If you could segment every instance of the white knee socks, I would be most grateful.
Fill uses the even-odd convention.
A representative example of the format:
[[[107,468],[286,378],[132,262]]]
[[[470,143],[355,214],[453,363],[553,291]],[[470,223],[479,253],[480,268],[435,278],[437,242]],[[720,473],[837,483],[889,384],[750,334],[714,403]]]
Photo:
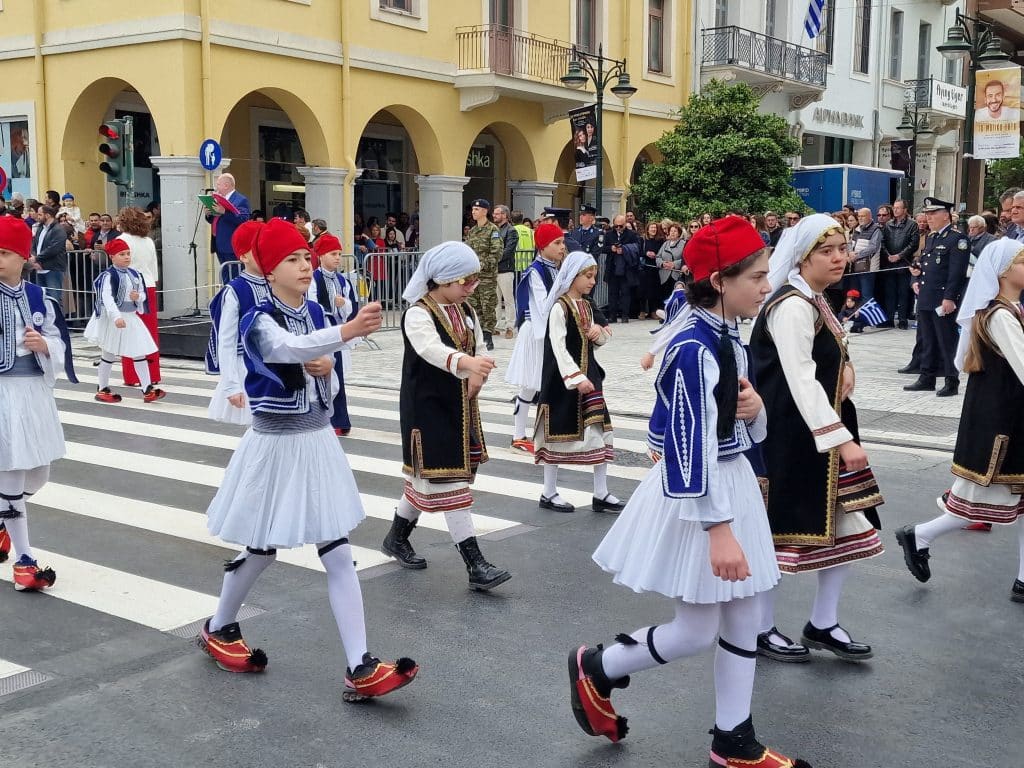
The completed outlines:
[[[416,509],[408,500],[404,495],[399,500],[396,513],[400,518],[410,521],[416,521],[421,514],[420,510]]]
[[[236,621],[238,612],[260,574],[276,559],[276,554],[254,554],[244,550],[231,562],[240,564],[224,573],[222,588],[216,612],[209,622],[210,631],[217,631],[226,625]]]
[[[15,514],[17,515],[0,519],[4,524],[10,536],[16,559],[24,555],[34,559],[29,542],[27,519],[27,510],[25,500],[26,472],[22,470],[0,472],[0,494],[5,498],[0,498],[0,513]]]
[[[714,669],[716,700],[716,726],[722,730],[732,730],[749,717],[756,665],[756,637],[763,607],[756,596],[721,604],[720,640],[715,656]]]
[[[941,536],[960,529],[966,521],[947,512],[925,523],[919,524],[914,527],[915,536],[918,550],[928,548],[933,541]]]
[[[839,623],[838,616],[838,605],[845,580],[849,573],[849,565],[841,565],[818,571],[818,585],[810,619],[810,624],[819,629],[827,629]],[[842,630],[838,628],[831,632],[832,637],[843,642],[849,642],[851,638]]]
[[[1019,517],[1016,526],[1018,531],[1019,541],[1019,569],[1017,578],[1022,581],[1024,581],[1024,518]]]
[[[594,498],[612,503],[619,503],[619,499],[609,493],[607,481],[608,467],[607,462],[594,466],[594,489],[593,494]]]
[[[458,544],[475,535],[475,529],[470,509],[462,509],[445,512],[444,514],[447,527],[454,543]]]
[[[543,467],[543,473],[544,483],[542,492],[545,497],[551,500],[555,500],[558,495],[557,481],[558,469],[558,465],[546,464]]]
[[[109,381],[110,379],[113,361],[109,361],[102,357],[97,370],[97,377],[98,381],[97,385],[100,390],[109,388]]]
[[[361,588],[353,560],[353,554],[350,545],[346,543],[336,547],[320,556],[327,572],[328,591],[330,603],[334,614],[344,648],[349,668],[353,670],[362,663],[362,657],[367,651],[365,620]]]
[[[519,392],[515,401],[514,410],[514,425],[513,440],[526,439],[528,418],[530,405],[536,394],[534,390],[523,388]]]
[[[147,362],[144,357],[142,360],[133,361],[135,362],[136,371],[140,384],[141,391],[144,392],[150,387],[151,380]]]
[[[612,680],[686,656],[694,655],[711,647],[718,632],[720,604],[699,605],[676,602],[676,618],[672,622],[655,627],[647,627],[637,630],[629,636],[636,642],[630,643],[617,643],[607,648],[603,653],[601,659],[605,674]]]

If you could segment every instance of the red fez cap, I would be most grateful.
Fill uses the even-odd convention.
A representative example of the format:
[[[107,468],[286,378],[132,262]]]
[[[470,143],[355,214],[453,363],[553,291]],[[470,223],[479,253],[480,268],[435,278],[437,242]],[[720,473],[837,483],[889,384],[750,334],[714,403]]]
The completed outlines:
[[[251,221],[246,221],[239,225],[235,230],[231,239],[231,244],[233,252],[237,258],[244,254],[249,253],[253,251],[255,242],[260,230],[264,226],[262,222]]]
[[[112,256],[123,251],[131,250],[129,243],[122,239],[118,238],[106,243],[104,247],[105,250],[108,255]]]
[[[538,226],[534,234],[535,244],[538,250],[542,250],[558,238],[564,237],[564,233],[560,226],[556,224],[546,222]]]
[[[1,216],[0,221],[0,249],[8,250],[16,253],[26,260],[30,257],[32,234],[30,229],[22,219],[16,216]]]
[[[849,298],[860,298],[861,295],[859,291],[855,289],[850,289],[852,290],[847,291],[846,296]]]
[[[259,266],[264,275],[268,275],[283,261],[290,255],[297,251],[309,251],[309,245],[298,232],[294,224],[278,218],[274,218],[264,225],[259,232],[254,249],[254,255]]]
[[[739,262],[766,247],[760,235],[746,219],[738,216],[727,216],[699,229],[689,241],[685,249],[684,259],[695,281],[707,279],[711,274]]]
[[[341,242],[335,235],[325,232],[313,243],[313,252],[319,257],[331,252],[343,250]]]

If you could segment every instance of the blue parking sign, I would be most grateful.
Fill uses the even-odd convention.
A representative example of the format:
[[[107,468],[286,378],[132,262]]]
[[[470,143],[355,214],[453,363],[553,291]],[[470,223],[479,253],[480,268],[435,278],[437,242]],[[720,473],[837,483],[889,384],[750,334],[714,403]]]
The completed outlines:
[[[200,162],[203,168],[209,171],[214,171],[220,166],[222,159],[222,151],[221,147],[217,141],[213,139],[207,139],[200,145],[199,156]]]

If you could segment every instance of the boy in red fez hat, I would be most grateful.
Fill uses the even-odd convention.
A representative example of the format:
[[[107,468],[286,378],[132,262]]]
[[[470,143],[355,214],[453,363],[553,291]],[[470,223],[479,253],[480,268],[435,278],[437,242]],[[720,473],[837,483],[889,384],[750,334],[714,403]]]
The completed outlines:
[[[64,437],[52,391],[61,360],[69,380],[77,383],[70,360],[70,343],[59,305],[45,295],[43,289],[22,279],[23,268],[30,255],[31,233],[21,218],[6,216],[0,218],[0,394],[0,421],[4,433],[0,445],[0,562],[7,561],[12,545],[17,557],[13,577],[16,590],[40,590],[54,585],[56,574],[51,568],[38,566],[29,541],[26,504],[28,497],[40,490],[49,478],[50,463],[65,455]]]
[[[628,733],[626,719],[616,713],[611,701],[612,691],[629,685],[630,675],[714,648],[715,719],[709,765],[720,768],[810,768],[804,761],[790,759],[758,742],[750,713],[762,595],[772,590],[780,579],[764,502],[750,459],[766,432],[766,414],[760,397],[749,383],[749,357],[739,335],[738,319],[754,316],[769,290],[767,250],[754,228],[742,218],[726,218],[703,227],[687,245],[687,262],[694,274],[694,283],[686,288],[688,302],[680,311],[685,320],[667,349],[656,383],[656,405],[650,421],[648,446],[657,459],[592,557],[619,584],[638,592],[659,593],[672,603],[674,620],[616,636],[613,644],[574,648],[568,658],[571,705],[579,725],[586,733],[618,741]]]
[[[100,348],[101,358],[97,373],[97,391],[95,397],[97,401],[111,404],[121,402],[122,396],[112,392],[109,383],[113,363],[120,357],[130,358],[137,363],[137,374],[145,403],[152,403],[164,397],[166,393],[152,384],[148,365],[143,364],[147,356],[158,351],[157,346],[139,314],[145,312],[147,296],[145,280],[139,272],[131,268],[130,244],[121,238],[107,242],[104,247],[112,265],[94,280],[95,295],[94,312],[84,332],[84,338]]]
[[[366,306],[351,320],[339,326],[330,326],[320,305],[305,300],[312,278],[309,246],[292,225],[276,218],[262,228],[255,240],[254,255],[271,289],[270,298],[244,314],[240,327],[246,368],[245,389],[254,420],[228,464],[221,487],[207,510],[210,533],[246,549],[226,566],[217,612],[203,625],[196,642],[224,670],[234,672],[263,672],[268,662],[266,654],[245,644],[237,622],[237,613],[260,574],[274,561],[277,549],[315,544],[327,574],[327,590],[348,663],[342,698],[350,702],[383,695],[412,682],[419,669],[408,657],[385,663],[368,653],[362,595],[348,536],[365,515],[352,471],[330,424],[335,379],[333,354],[354,338],[367,336],[381,326],[381,307],[376,303]]]
[[[535,445],[526,437],[530,403],[534,403],[541,386],[541,372],[547,320],[543,312],[547,296],[554,283],[557,272],[567,252],[564,234],[560,226],[546,222],[538,226],[534,233],[537,256],[523,273],[516,289],[516,321],[518,333],[505,377],[507,382],[520,388],[513,407],[514,425],[511,448],[533,454]]]
[[[329,322],[334,325],[340,325],[353,318],[358,311],[358,302],[354,286],[339,270],[343,253],[342,244],[336,236],[330,233],[323,233],[313,244],[314,255],[319,259],[319,265],[314,271],[307,298],[321,306]],[[348,413],[344,379],[346,370],[351,368],[351,348],[360,341],[354,338],[349,345],[335,354],[335,370],[339,383],[338,392],[334,400],[334,411],[330,422],[337,436],[347,436],[351,430],[351,421]]]
[[[219,374],[219,379],[208,408],[208,417],[215,421],[240,425],[251,424],[251,413],[247,402],[243,384],[246,372],[239,328],[241,318],[251,309],[270,298],[270,289],[259,268],[253,255],[256,239],[265,224],[249,220],[241,224],[232,235],[232,249],[243,266],[242,272],[221,289],[210,303],[211,329],[206,356],[206,373],[213,375]]]

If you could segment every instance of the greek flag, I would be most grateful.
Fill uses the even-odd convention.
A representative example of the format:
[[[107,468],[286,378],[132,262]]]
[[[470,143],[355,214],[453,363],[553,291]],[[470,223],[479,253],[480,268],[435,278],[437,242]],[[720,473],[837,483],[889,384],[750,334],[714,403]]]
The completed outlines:
[[[888,319],[884,311],[874,298],[869,299],[859,308],[858,313],[861,319],[868,325],[873,326],[877,326],[885,323]]]
[[[804,28],[809,38],[814,39],[822,30],[825,21],[824,16],[824,7],[827,0],[810,0],[804,23]]]

